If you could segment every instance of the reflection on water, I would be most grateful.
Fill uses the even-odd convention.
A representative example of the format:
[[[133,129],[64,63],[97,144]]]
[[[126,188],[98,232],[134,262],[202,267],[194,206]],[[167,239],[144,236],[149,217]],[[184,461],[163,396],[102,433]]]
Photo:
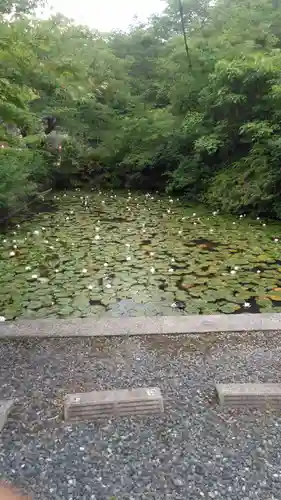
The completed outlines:
[[[78,191],[51,196],[58,210],[39,214],[31,221],[26,221],[7,233],[1,234],[0,315],[7,319],[49,317],[118,316],[141,316],[227,313],[281,311],[281,270],[280,261],[281,247],[278,239],[279,225],[241,217],[224,217],[201,206],[188,206],[179,200],[152,195],[143,195],[132,193],[93,192],[89,193]]]

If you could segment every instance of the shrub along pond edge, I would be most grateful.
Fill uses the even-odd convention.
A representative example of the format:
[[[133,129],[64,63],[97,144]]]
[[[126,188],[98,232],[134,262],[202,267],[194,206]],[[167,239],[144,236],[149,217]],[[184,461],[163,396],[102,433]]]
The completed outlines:
[[[52,319],[22,320],[13,322],[4,323],[0,325],[0,339],[11,338],[85,337],[127,336],[142,335],[169,335],[207,333],[222,332],[232,332],[275,331],[281,330],[281,313],[259,313],[261,314],[222,315],[194,315],[178,317],[168,316],[151,317],[107,318],[95,320],[94,318]]]

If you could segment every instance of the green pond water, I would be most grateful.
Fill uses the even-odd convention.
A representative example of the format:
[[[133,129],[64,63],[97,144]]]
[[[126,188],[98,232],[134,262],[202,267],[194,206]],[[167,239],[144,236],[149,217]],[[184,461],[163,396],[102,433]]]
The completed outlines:
[[[24,221],[0,236],[0,315],[7,320],[21,318],[107,316],[140,316],[255,312],[281,311],[281,248],[280,223],[268,223],[264,220],[246,218],[242,213],[240,217],[225,217],[202,206],[192,206],[185,202],[167,197],[131,193],[91,192],[76,191],[51,195],[51,209],[39,214],[29,221]]]

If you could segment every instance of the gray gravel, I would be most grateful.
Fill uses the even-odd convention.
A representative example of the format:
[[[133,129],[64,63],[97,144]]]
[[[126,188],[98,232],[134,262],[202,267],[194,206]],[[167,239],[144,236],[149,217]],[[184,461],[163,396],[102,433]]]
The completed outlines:
[[[34,499],[87,500],[181,499],[272,500],[281,498],[281,418],[278,412],[271,412],[220,410],[214,397],[213,382],[256,381],[281,382],[281,339],[278,333],[224,334],[194,336],[91,339],[63,339],[2,341],[0,345],[0,398],[16,397],[17,406],[3,431],[0,452],[0,475],[34,495]],[[163,417],[122,419],[92,424],[66,425],[62,419],[62,404],[65,393],[103,389],[145,386],[160,386],[165,398],[166,411]]]

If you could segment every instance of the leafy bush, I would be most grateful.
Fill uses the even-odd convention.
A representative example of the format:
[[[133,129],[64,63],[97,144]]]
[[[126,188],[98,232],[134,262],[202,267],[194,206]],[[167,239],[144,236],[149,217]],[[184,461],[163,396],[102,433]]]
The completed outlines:
[[[43,179],[46,175],[43,159],[39,153],[27,150],[27,149],[6,148],[0,150],[0,216],[2,220],[14,212],[22,210],[27,207],[26,203],[32,198],[35,199],[38,194],[38,187],[37,182],[38,178]]]

